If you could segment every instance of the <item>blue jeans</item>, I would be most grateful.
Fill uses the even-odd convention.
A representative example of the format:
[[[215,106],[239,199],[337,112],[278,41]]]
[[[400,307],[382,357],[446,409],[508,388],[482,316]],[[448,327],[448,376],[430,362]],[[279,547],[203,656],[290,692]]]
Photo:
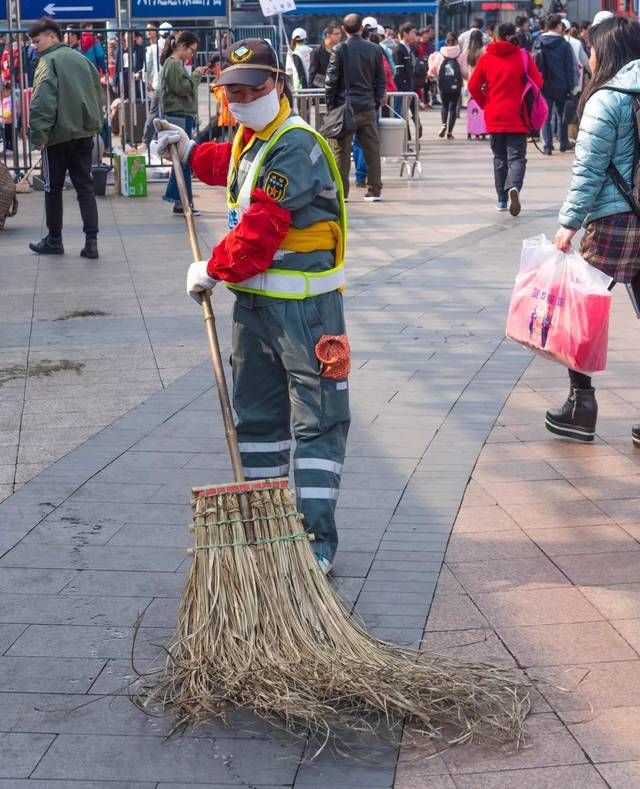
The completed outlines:
[[[549,110],[548,118],[541,131],[541,135],[545,151],[553,149],[553,126],[554,108],[557,112],[559,131],[560,150],[566,150],[569,146],[568,132],[564,112],[565,98],[560,99],[554,98],[547,94],[543,90],[543,95],[548,104]]]
[[[185,130],[189,138],[191,139],[194,125],[194,119],[190,116],[172,116],[168,115],[164,117],[168,122],[179,126]],[[163,199],[174,204],[180,204],[180,196],[178,190],[175,174],[172,169],[172,172]],[[193,203],[191,175],[190,166],[182,164],[182,168],[188,193],[189,202]]]
[[[357,134],[353,138],[352,149],[353,157],[355,168],[356,182],[361,184],[366,182],[368,173],[368,169],[362,148],[359,140]]]

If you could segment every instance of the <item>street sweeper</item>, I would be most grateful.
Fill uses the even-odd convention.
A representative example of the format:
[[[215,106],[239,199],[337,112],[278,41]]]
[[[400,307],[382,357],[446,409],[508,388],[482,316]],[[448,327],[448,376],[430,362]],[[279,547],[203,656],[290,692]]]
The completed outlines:
[[[323,572],[329,572],[338,544],[335,515],[350,420],[348,386],[350,353],[343,312],[344,263],[347,226],[341,179],[332,153],[323,137],[292,112],[283,68],[273,47],[263,39],[239,40],[226,51],[218,85],[224,86],[231,114],[240,122],[233,143],[194,143],[179,126],[157,120],[159,154],[168,157],[170,146],[176,145],[182,163],[189,166],[202,182],[227,189],[228,232],[213,249],[209,259],[195,262],[188,269],[187,292],[197,301],[221,281],[235,293],[232,342],[233,396],[244,476],[248,481],[289,475],[292,424],[295,441],[293,464],[297,505],[303,515],[305,530],[313,535],[312,547]]]

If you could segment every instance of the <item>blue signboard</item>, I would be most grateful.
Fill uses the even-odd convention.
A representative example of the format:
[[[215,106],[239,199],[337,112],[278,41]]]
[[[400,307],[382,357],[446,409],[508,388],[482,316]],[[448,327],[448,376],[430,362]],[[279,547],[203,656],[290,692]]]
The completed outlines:
[[[59,21],[87,21],[116,19],[116,0],[20,0],[21,20],[33,20],[46,16]]]
[[[132,18],[144,18],[151,19],[164,18],[172,20],[177,19],[193,19],[227,17],[227,0],[131,0],[131,12]]]

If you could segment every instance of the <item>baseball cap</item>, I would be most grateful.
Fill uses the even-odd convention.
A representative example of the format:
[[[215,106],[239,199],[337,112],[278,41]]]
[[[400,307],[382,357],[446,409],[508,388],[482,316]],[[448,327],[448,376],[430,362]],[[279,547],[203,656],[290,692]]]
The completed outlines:
[[[292,40],[298,39],[303,40],[307,40],[307,34],[305,30],[299,27],[293,30],[291,37]]]
[[[223,53],[223,70],[216,82],[217,85],[224,85],[237,84],[258,87],[264,84],[270,76],[276,78],[280,70],[278,58],[276,51],[269,42],[263,39],[244,39],[234,43]]]
[[[571,24],[569,20],[565,18],[562,19],[562,24],[565,30],[570,30],[571,26]]]
[[[171,23],[165,21],[159,25],[158,31],[161,36],[166,38],[172,31],[172,27]]]
[[[368,16],[363,19],[362,25],[364,29],[371,29],[376,30],[378,26],[377,20],[373,16]]]
[[[592,28],[593,27],[606,20],[614,17],[614,15],[611,11],[601,10],[595,14],[592,24]]]
[[[377,26],[376,33],[379,35],[384,35],[385,31],[384,27],[382,25],[378,24]]]

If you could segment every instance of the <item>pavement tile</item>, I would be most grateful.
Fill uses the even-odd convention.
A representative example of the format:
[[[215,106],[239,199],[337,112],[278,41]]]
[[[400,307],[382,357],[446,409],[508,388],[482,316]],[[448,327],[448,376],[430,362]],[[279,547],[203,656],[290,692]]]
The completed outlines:
[[[74,626],[56,625],[30,625],[6,653],[12,656],[28,656],[66,658],[71,657],[106,658],[129,658],[131,654],[133,631],[127,627],[119,628],[78,625]],[[142,628],[138,632],[135,653],[140,657],[156,657],[160,652],[160,644],[173,635],[173,628]]]
[[[516,750],[513,744],[498,747],[487,745],[474,744],[442,751],[442,758],[457,784],[457,776],[486,772],[585,764],[587,760],[580,747],[553,713],[543,713],[530,716],[528,723],[528,737],[524,746]]]
[[[477,532],[459,532],[454,529],[447,548],[447,561],[453,563],[472,562],[486,560],[517,559],[542,556],[542,552],[520,529],[492,532],[487,531]]]
[[[565,478],[582,480],[591,477],[605,478],[610,477],[623,477],[629,475],[639,475],[640,467],[627,457],[611,455],[600,455],[595,457],[559,458],[549,459],[548,463]]]
[[[471,598],[464,594],[457,594],[449,595],[438,593],[434,598],[428,617],[426,631],[463,630],[482,628],[487,625],[487,621],[474,604]]]
[[[578,589],[559,587],[558,588],[521,591],[500,592],[487,594],[472,594],[473,601],[491,624],[496,627],[513,626],[545,625],[597,621],[603,618],[596,608],[588,602]]]
[[[619,620],[611,620],[612,625],[633,648],[636,652],[640,654],[640,619],[627,619]]]
[[[464,776],[456,776],[456,789],[555,789],[560,786],[564,789],[606,789],[607,785],[600,776],[595,768],[589,765],[577,765],[573,766],[559,766],[517,770],[507,770],[496,772]]]
[[[524,527],[522,528],[535,544],[548,556],[554,556],[635,551],[640,549],[640,543],[618,526],[614,525],[601,525],[603,526],[541,529]]]
[[[531,503],[503,503],[502,507],[514,520],[520,527],[533,526],[540,528],[565,527],[609,524],[614,521],[600,508],[601,502],[597,506],[591,502],[586,500],[577,501],[535,501],[535,514],[532,514]]]
[[[288,744],[257,740],[237,742],[232,740],[164,739],[153,737],[85,735],[64,735],[59,735],[34,772],[35,778],[64,778],[68,780],[179,781],[226,783],[231,776],[233,784],[246,783],[291,784],[296,773],[298,759],[303,748],[300,743]]]
[[[5,655],[0,658],[0,686],[3,692],[21,691],[32,692],[80,693],[88,690],[103,668],[105,661],[100,659],[75,658],[62,661],[55,658],[29,657],[12,657]]]
[[[628,498],[624,499],[602,499],[597,502],[598,507],[613,520],[621,525],[633,523],[637,521],[640,510],[640,498]]]
[[[636,499],[640,498],[640,476],[597,476],[572,480],[572,484],[587,498],[597,503],[602,500]]]
[[[0,655],[4,653],[17,639],[24,631],[28,625],[25,624],[0,624]]]
[[[611,789],[636,789],[640,784],[640,760],[636,761],[628,761],[617,763],[614,762],[597,764],[596,767]]]
[[[54,736],[29,733],[12,733],[0,732],[0,776],[4,778],[28,778],[55,738]]]
[[[482,532],[486,531],[491,532],[518,530],[519,527],[513,519],[498,505],[486,506],[468,507],[463,504],[459,511],[454,528],[454,532],[474,532],[478,531]]]
[[[487,462],[477,465],[473,473],[473,478],[482,484],[488,483],[510,481],[533,481],[559,479],[561,475],[553,467],[542,460],[520,460],[514,463],[506,463],[502,461],[493,463]]]
[[[535,666],[575,664],[580,661],[595,662],[605,662],[613,660],[633,660],[638,656],[608,622],[582,622],[553,625],[509,627],[498,627],[498,634],[522,666]]]
[[[0,779],[0,789],[70,789],[67,781],[48,780],[18,779],[12,779],[8,780]],[[154,782],[124,782],[102,781],[98,782],[90,781],[80,781],[73,783],[72,789],[155,789],[156,785]],[[163,789],[167,788],[162,784]]]
[[[604,617],[611,620],[640,618],[640,583],[631,583],[627,584],[594,586],[583,586],[579,589],[584,595],[601,613]]]
[[[515,661],[493,630],[489,628],[481,629],[457,630],[436,632],[426,631],[420,647],[421,651],[443,655],[473,662],[487,662],[514,665]]]
[[[587,720],[583,714],[582,721],[569,725],[569,729],[584,750],[590,760],[596,763],[603,762],[634,761],[640,759],[640,741],[637,734],[640,723],[640,706],[630,706],[605,709],[599,709],[587,715]]]
[[[519,559],[488,560],[477,562],[447,563],[448,567],[469,594],[514,590],[541,589],[565,586],[569,586],[570,582],[550,560],[543,556],[531,558]]]
[[[527,673],[536,682],[536,686],[566,722],[572,722],[585,717],[572,715],[572,711],[587,711],[590,717],[597,710],[616,707],[640,706],[640,659],[624,661],[584,664],[569,666],[529,669]]]
[[[585,586],[632,583],[640,579],[640,553],[634,550],[626,553],[619,552],[584,555],[570,555],[556,556],[554,560],[558,566],[574,584]]]
[[[501,506],[509,511],[506,505],[511,504],[522,504],[535,505],[539,502],[562,504],[583,499],[583,495],[570,483],[562,479],[550,480],[527,482],[487,482],[482,485],[487,491]]]

